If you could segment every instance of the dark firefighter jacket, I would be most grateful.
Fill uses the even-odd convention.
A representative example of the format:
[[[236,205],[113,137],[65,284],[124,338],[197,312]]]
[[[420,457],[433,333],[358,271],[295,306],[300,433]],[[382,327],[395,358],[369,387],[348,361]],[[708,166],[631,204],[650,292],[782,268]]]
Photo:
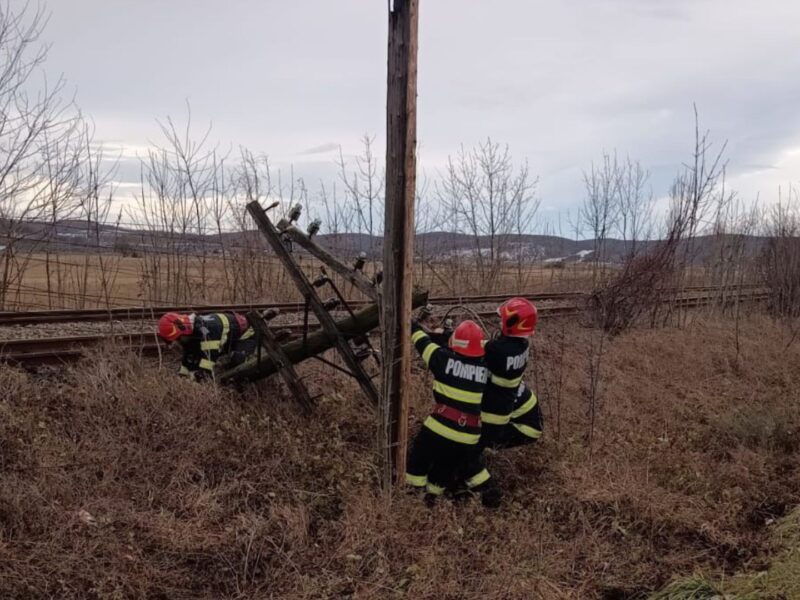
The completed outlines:
[[[250,328],[245,317],[232,313],[213,313],[215,314],[196,315],[192,334],[181,339],[183,347],[183,355],[180,375],[191,375],[199,371],[208,373],[212,372],[216,363],[220,356],[232,350],[238,342],[249,339],[254,337],[254,330]]]
[[[527,366],[529,354],[529,342],[525,337],[501,336],[490,341],[486,346],[486,363],[490,373],[488,383],[484,392],[481,415],[483,442],[489,445],[500,440],[503,436],[503,431],[510,425],[525,436],[536,439],[541,436],[537,413],[534,409],[537,404],[536,395],[523,383],[523,375]]]
[[[459,419],[448,418],[436,410],[424,421],[423,426],[445,438],[458,443],[473,445],[479,443],[481,431],[479,418],[481,410],[482,394],[486,385],[488,373],[482,357],[474,358],[461,355],[432,341],[430,337],[417,323],[412,323],[412,341],[434,378],[433,389],[434,399],[438,406],[448,407],[463,414],[465,418],[459,420],[478,421],[474,425],[467,423],[458,423]]]

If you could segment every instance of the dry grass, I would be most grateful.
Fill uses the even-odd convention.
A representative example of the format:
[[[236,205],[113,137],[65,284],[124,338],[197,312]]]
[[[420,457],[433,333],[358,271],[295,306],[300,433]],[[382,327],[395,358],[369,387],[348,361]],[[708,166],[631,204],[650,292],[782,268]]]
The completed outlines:
[[[649,600],[699,600],[708,598],[710,600],[793,600],[800,597],[800,506],[788,515],[769,524],[771,546],[768,566],[758,565],[758,570],[738,574],[731,578],[721,578],[719,582],[711,582],[705,576],[701,575],[676,580],[649,598]]]
[[[560,343],[560,325],[545,323],[536,341],[536,372],[529,375],[546,409],[548,431],[540,446],[491,455],[490,468],[508,492],[501,512],[488,512],[475,502],[457,506],[445,502],[428,511],[417,498],[398,493],[389,502],[374,490],[375,473],[370,458],[374,430],[356,387],[338,376],[307,367],[311,388],[326,387],[316,418],[304,422],[276,383],[268,382],[240,393],[191,384],[128,356],[105,351],[59,375],[37,376],[0,368],[0,598],[393,598],[545,598],[618,599],[642,597],[677,576],[702,571],[715,576],[760,565],[769,549],[768,523],[800,502],[797,433],[800,426],[800,351],[773,322],[756,316],[742,325],[740,355],[736,358],[733,326],[723,321],[693,324],[686,330],[631,331],[606,344],[605,388],[591,450],[586,443],[585,365],[589,331],[568,325]],[[555,374],[562,353],[564,366],[560,432],[555,430]],[[414,377],[416,425],[429,403],[426,378]],[[773,443],[774,423],[781,423],[780,443]],[[760,425],[747,427],[748,414]]]
[[[143,258],[114,255],[66,254],[36,254],[29,257],[19,281],[13,281],[5,299],[7,308],[17,310],[55,308],[97,308],[171,304],[190,300],[195,303],[291,301],[301,299],[288,276],[276,259],[262,255],[254,263],[254,256],[230,257],[226,261],[214,255],[204,259],[194,256],[181,256],[177,268],[175,255]],[[454,263],[417,266],[415,283],[429,290],[432,295],[459,295],[584,290],[592,281],[591,265],[578,263],[568,264],[559,269],[547,268],[540,265],[505,266],[492,271],[491,281],[487,283],[473,265]],[[297,260],[312,280],[318,274],[321,263],[310,257],[298,255]],[[336,284],[348,295],[355,298],[361,295],[337,277]],[[370,263],[364,268],[369,277],[373,276],[377,265]],[[251,280],[244,282],[242,269],[246,269]]]
[[[234,285],[240,293],[243,284],[232,270],[231,264],[249,265],[259,280],[248,283],[248,297],[250,301],[296,300],[299,296],[278,261],[268,257],[261,257],[255,264],[252,257],[228,261],[212,256],[207,258],[180,256],[180,267],[175,267],[176,257],[166,255],[148,259],[107,254],[101,255],[73,254],[49,255],[38,254],[30,257],[20,281],[12,284],[6,302],[15,309],[117,307],[172,304],[190,290],[194,303],[215,303],[241,301],[240,297],[234,297]],[[319,268],[318,263],[306,258],[299,260],[311,272]]]
[[[689,578],[680,580],[672,583],[663,590],[650,597],[650,600],[724,600],[724,598],[719,590],[710,582],[701,576]]]
[[[593,280],[593,266],[589,263],[568,263],[506,264],[490,268],[479,269],[472,263],[454,261],[438,263],[425,262],[416,264],[414,270],[415,284],[429,290],[432,295],[462,295],[497,293],[516,294],[529,291],[546,292],[583,291],[590,288]]]
[[[286,272],[275,257],[259,254],[231,255],[225,258],[213,253],[204,258],[198,255],[166,254],[134,257],[115,254],[36,254],[20,257],[20,266],[14,269],[6,294],[2,298],[6,310],[25,310],[67,308],[97,308],[186,304],[297,301],[301,298]],[[583,291],[591,288],[597,277],[592,263],[504,264],[493,269],[478,269],[470,262],[454,260],[442,262],[422,261],[415,266],[415,285],[425,288],[434,296],[467,296],[471,295]],[[307,255],[296,254],[296,260],[312,280],[318,275],[321,263]],[[709,284],[709,274],[701,268],[686,270],[686,281],[694,285]],[[347,297],[360,298],[360,294],[341,278],[334,276],[335,282]],[[379,267],[378,263],[368,262],[364,272],[371,278]],[[603,272],[608,276],[619,272],[615,266],[603,265]]]

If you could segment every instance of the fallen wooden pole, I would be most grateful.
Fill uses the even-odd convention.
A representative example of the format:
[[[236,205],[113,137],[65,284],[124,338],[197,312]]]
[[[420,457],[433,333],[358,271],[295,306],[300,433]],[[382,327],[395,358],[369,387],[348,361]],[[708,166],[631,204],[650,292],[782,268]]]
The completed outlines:
[[[283,352],[293,365],[333,348],[336,344],[336,340],[331,338],[325,331],[318,330],[309,334],[305,340],[301,338],[281,345]],[[259,364],[257,356],[252,356],[242,364],[219,375],[218,380],[222,382],[243,381],[253,381],[269,377],[277,372],[276,366],[268,356],[262,356]],[[375,329],[379,326],[380,312],[377,304],[373,304],[363,309],[355,312],[354,315],[336,321],[336,326],[341,335],[348,336],[355,336],[368,333]],[[427,303],[428,295],[427,291],[415,291],[413,298],[414,309],[423,306]]]
[[[275,227],[258,201],[253,201],[247,204],[248,211],[275,254],[282,264],[309,307],[317,318],[321,327],[332,341],[352,377],[356,379],[370,405],[377,406],[380,400],[380,393],[355,354],[348,338],[339,331],[333,318],[305,273],[297,264],[281,238],[279,231]]]
[[[348,281],[373,301],[379,302],[380,298],[379,292],[364,274],[345,265],[329,252],[314,242],[309,236],[287,221],[284,220],[278,223],[278,229],[296,243]]]
[[[283,378],[285,383],[301,407],[304,413],[309,414],[313,407],[313,402],[306,387],[295,371],[290,359],[286,355],[266,321],[258,311],[252,311],[247,314],[248,321],[257,333],[261,349],[265,351],[273,364]]]

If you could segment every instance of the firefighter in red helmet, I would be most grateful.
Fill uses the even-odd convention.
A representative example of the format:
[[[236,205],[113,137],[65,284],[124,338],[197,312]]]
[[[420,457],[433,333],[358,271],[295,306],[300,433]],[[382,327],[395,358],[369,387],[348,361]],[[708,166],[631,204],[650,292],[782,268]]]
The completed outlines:
[[[412,323],[412,340],[423,361],[433,375],[434,410],[427,418],[415,438],[409,455],[405,482],[413,488],[425,491],[426,502],[430,504],[447,490],[456,491],[464,486],[479,493],[487,506],[496,506],[499,501],[492,481],[482,462],[479,443],[481,434],[481,402],[488,375],[484,360],[484,332],[475,322],[467,320],[462,323],[450,334],[447,349],[433,341],[430,336],[416,321]]]
[[[529,338],[534,334],[538,318],[536,307],[525,298],[514,297],[501,304],[497,311],[501,321],[501,335],[488,342],[486,346],[486,362],[489,372],[489,379],[484,393],[481,413],[482,427],[481,447],[501,448],[517,446],[535,442],[542,434],[542,419],[541,410],[535,393],[527,387],[523,380],[529,357],[530,347]]]
[[[237,313],[219,313],[203,314],[170,312],[163,315],[159,320],[158,335],[167,342],[178,342],[182,346],[183,354],[179,374],[195,380],[200,380],[213,375],[215,366],[224,355],[229,366],[242,362],[247,355],[255,350],[256,346],[255,332],[250,326],[245,316]]]

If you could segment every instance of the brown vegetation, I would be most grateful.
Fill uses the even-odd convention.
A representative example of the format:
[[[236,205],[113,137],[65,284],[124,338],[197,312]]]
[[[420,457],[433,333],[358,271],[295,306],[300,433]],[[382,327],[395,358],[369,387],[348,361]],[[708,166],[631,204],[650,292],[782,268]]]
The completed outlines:
[[[528,378],[545,406],[547,432],[539,446],[491,455],[490,468],[507,492],[502,511],[489,513],[476,502],[455,506],[446,501],[428,511],[419,499],[398,492],[389,503],[376,491],[372,452],[374,422],[351,381],[304,364],[310,387],[326,392],[313,419],[303,420],[273,381],[238,392],[180,381],[171,371],[109,350],[59,374],[38,376],[0,367],[0,596],[12,598],[325,598],[329,597],[508,598],[636,598],[678,575],[701,568],[716,573],[765,564],[768,522],[799,502],[800,346],[786,344],[785,332],[766,318],[754,316],[740,325],[738,359],[733,325],[723,320],[695,323],[684,329],[632,330],[606,343],[602,401],[596,408],[592,449],[589,453],[586,357],[592,331],[548,321],[537,335],[535,365]],[[429,410],[428,382],[415,376],[415,423]]]
[[[786,202],[781,202],[772,207],[767,224],[767,231],[770,235],[759,262],[764,283],[770,293],[770,307],[776,315],[792,318],[800,317],[800,208],[796,194]]]
[[[188,306],[214,303],[281,302],[299,301],[300,297],[284,270],[273,256],[261,254],[258,258],[208,258],[203,267],[199,258],[191,258],[185,265],[181,278],[170,285],[167,272],[163,273],[159,289],[154,289],[147,258],[115,256],[113,269],[97,255],[63,254],[50,261],[50,269],[61,272],[61,287],[48,285],[49,278],[45,254],[31,254],[28,258],[28,266],[20,276],[20,282],[6,295],[6,308],[17,310],[32,310],[54,308],[105,308],[139,306],[161,306],[184,302]],[[507,294],[577,291],[585,290],[592,277],[591,266],[580,263],[565,265],[558,269],[544,268],[538,265],[497,269],[492,286],[479,287],[475,267],[462,262],[418,265],[414,284],[430,291],[433,296],[467,296],[475,294]],[[306,255],[295,255],[297,261],[312,278],[319,274],[320,262]],[[249,268],[249,287],[232,283],[231,271],[235,262],[237,269]],[[337,285],[349,298],[360,298],[360,293],[338,275],[331,274]],[[104,287],[103,281],[110,281],[112,285]]]

